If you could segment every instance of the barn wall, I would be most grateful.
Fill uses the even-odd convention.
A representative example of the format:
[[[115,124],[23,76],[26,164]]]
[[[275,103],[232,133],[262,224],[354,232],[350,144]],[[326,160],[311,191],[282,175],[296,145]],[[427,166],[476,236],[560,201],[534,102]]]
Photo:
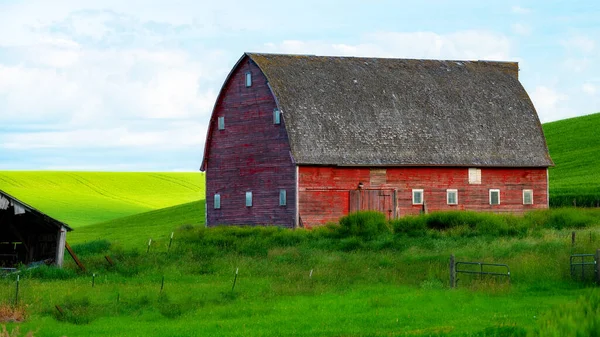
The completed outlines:
[[[207,225],[270,224],[291,227],[295,225],[296,185],[296,168],[291,159],[289,142],[283,119],[279,125],[273,123],[273,111],[277,106],[263,74],[253,62],[245,57],[232,73],[224,87],[213,112],[207,144],[206,181],[206,193]],[[279,189],[286,189],[287,206],[279,206]],[[253,206],[245,207],[245,193],[250,190],[253,195]],[[214,193],[221,194],[221,209],[214,209]],[[249,70],[252,74],[252,87],[245,87],[245,75]],[[225,117],[225,130],[218,130],[218,117]]]
[[[425,201],[428,211],[451,210],[470,210],[503,213],[520,213],[533,209],[547,208],[548,203],[547,186],[547,168],[481,168],[481,184],[468,184],[468,168],[434,167],[410,168],[388,168],[384,171],[380,168],[373,170],[366,168],[300,166],[299,171],[299,214],[303,223],[307,227],[323,224],[329,221],[335,221],[349,212],[349,190],[356,190],[359,183],[363,184],[363,189],[396,189],[397,203],[396,213],[400,216],[419,213],[422,209],[422,205],[412,205],[412,189],[423,189]],[[458,189],[458,205],[448,205],[446,201],[446,189]],[[500,189],[500,205],[489,205],[489,189]],[[523,205],[522,189],[533,189],[534,205]]]

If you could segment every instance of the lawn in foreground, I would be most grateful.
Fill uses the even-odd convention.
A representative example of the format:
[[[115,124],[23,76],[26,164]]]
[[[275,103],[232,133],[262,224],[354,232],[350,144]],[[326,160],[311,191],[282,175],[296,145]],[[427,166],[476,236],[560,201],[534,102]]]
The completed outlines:
[[[142,336],[237,336],[241,335],[264,336],[388,336],[393,335],[426,336],[474,336],[523,335],[537,325],[544,313],[560,304],[570,303],[595,291],[571,280],[568,263],[569,254],[593,252],[600,242],[599,226],[589,222],[586,227],[580,228],[576,245],[571,247],[570,229],[543,229],[503,235],[481,235],[460,227],[451,230],[402,233],[384,233],[371,237],[340,236],[341,232],[333,227],[311,231],[270,228],[223,228],[207,229],[200,226],[182,226],[176,231],[173,246],[169,250],[167,238],[159,239],[148,254],[143,247],[131,247],[102,240],[82,242],[72,245],[89,270],[87,274],[76,272],[72,261],[67,261],[64,271],[42,268],[21,272],[21,301],[31,315],[22,330],[37,330],[36,336],[115,335]],[[459,289],[448,289],[448,257],[454,253],[459,260],[507,263],[511,266],[512,281],[460,277]],[[0,301],[10,301],[14,293],[14,279],[0,279]],[[105,255],[111,256],[116,266],[108,266]],[[239,267],[239,275],[232,291],[234,273]],[[64,310],[64,316],[57,312],[56,304]],[[97,275],[92,289],[92,273]],[[160,291],[163,276],[164,290]]]
[[[31,317],[30,322],[23,324],[22,329],[39,331],[36,336],[82,335],[91,336],[313,336],[381,336],[400,335],[423,336],[439,335],[458,336],[464,335],[493,336],[500,332],[523,335],[526,327],[535,326],[541,315],[555,305],[572,301],[587,290],[561,290],[553,292],[534,293],[515,290],[508,293],[496,294],[468,289],[451,290],[443,289],[425,289],[392,284],[358,285],[342,291],[312,295],[280,296],[266,299],[259,295],[245,295],[253,286],[253,279],[241,278],[235,296],[227,297],[230,285],[227,281],[217,285],[213,299],[195,295],[206,290],[206,285],[190,283],[168,284],[163,297],[176,293],[187,294],[187,299],[174,299],[170,301],[187,304],[180,307],[167,304],[154,308],[140,309],[126,316],[102,317],[87,324],[77,325],[58,321],[50,315]],[[126,301],[135,301],[123,295],[121,303],[117,304],[115,294],[110,292],[110,297],[105,295],[103,307],[108,311],[120,312],[119,306],[127,306]],[[147,298],[158,298],[157,288]],[[98,295],[91,295],[92,301],[99,301]],[[145,289],[136,292],[149,292]]]

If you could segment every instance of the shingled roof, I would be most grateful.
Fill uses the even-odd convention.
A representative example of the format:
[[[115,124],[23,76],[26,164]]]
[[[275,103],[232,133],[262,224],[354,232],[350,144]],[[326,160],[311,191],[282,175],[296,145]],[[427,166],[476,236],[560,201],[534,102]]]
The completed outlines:
[[[438,166],[548,167],[552,165],[539,119],[529,96],[518,79],[518,64],[513,62],[454,61],[316,56],[308,55],[247,54],[266,76],[282,112],[294,159],[297,164],[380,166]]]

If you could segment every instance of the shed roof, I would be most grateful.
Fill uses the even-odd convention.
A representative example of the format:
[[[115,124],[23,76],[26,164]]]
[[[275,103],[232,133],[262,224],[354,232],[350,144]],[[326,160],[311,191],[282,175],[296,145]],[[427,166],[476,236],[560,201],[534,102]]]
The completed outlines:
[[[46,226],[51,226],[55,227],[59,229],[63,227],[68,231],[72,231],[71,227],[64,223],[51,217],[29,205],[21,201],[7,193],[1,190],[0,191],[0,210],[7,211],[11,206],[15,216],[17,215],[29,213],[35,216],[39,220],[38,222],[43,224]]]
[[[456,61],[288,55],[246,53],[240,60],[249,57],[264,73],[282,112],[294,160],[298,164],[365,166],[490,166],[513,167],[546,167],[552,165],[540,122],[530,98],[518,79],[518,66],[517,62]]]

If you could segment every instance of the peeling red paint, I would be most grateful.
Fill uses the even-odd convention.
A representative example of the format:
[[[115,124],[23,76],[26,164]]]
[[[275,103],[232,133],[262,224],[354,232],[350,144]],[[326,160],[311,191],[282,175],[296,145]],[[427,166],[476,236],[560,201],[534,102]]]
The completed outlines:
[[[299,172],[299,210],[304,224],[308,227],[325,224],[330,221],[335,221],[349,212],[350,198],[350,190],[357,190],[360,182],[363,189],[397,190],[397,216],[420,214],[423,205],[412,205],[412,189],[423,189],[427,211],[456,210],[486,211],[500,213],[520,213],[533,209],[548,208],[546,168],[481,168],[482,174],[481,184],[468,184],[468,168],[444,167],[394,167],[386,169],[386,182],[375,186],[371,185],[371,168],[321,167],[301,166]],[[458,189],[458,205],[447,205],[446,189]],[[534,205],[523,205],[522,193],[523,189],[532,189],[534,194]],[[489,205],[489,189],[500,189],[500,205]]]

